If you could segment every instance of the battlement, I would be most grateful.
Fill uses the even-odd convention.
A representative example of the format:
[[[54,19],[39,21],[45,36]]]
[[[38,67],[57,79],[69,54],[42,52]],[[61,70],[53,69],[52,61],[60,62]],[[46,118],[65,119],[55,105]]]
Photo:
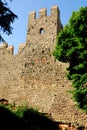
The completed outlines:
[[[8,47],[8,43],[7,43],[3,42],[5,43],[0,44],[0,54],[3,55],[7,54],[14,55],[14,46],[13,45],[9,46]],[[21,43],[20,45],[19,43],[18,50],[18,54],[21,54],[26,46],[26,44],[25,43]]]
[[[8,47],[8,43],[7,43],[3,42],[5,43],[0,44],[0,51],[2,49],[6,49]]]
[[[20,44],[19,45],[18,50],[18,54],[23,52],[23,51],[26,46],[26,44],[24,43]]]
[[[58,7],[59,6],[54,6],[52,7],[51,8],[51,15],[58,14],[59,18],[60,16],[60,11]]]
[[[33,19],[31,20],[36,19],[36,11],[32,11],[29,15],[29,19]]]
[[[0,45],[0,54],[5,55],[3,54],[8,54],[13,55],[14,53],[14,46],[8,46],[8,43],[3,43],[1,44]]]
[[[45,16],[47,16],[47,9],[45,8],[41,9],[40,8],[39,14],[39,18],[41,18]]]
[[[8,54],[9,54],[13,55],[14,53],[14,46],[10,46],[6,48]]]
[[[51,6],[50,12],[50,16],[58,14],[60,14],[59,8],[57,6],[53,6],[52,8]],[[47,15],[47,9],[45,8],[41,8],[39,12],[39,18],[46,17]],[[30,11],[29,18],[31,20],[35,20],[36,18],[36,11],[32,11],[31,13]]]

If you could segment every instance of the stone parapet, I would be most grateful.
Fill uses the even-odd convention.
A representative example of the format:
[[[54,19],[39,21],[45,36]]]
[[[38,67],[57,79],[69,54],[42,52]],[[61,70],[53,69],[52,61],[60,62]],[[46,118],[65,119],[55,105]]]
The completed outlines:
[[[0,46],[0,54],[3,55],[9,54],[12,55],[14,54],[14,46],[8,46],[8,43],[2,43]]]
[[[22,53],[24,49],[26,46],[26,44],[24,43],[20,44],[19,45],[18,50],[18,54]]]

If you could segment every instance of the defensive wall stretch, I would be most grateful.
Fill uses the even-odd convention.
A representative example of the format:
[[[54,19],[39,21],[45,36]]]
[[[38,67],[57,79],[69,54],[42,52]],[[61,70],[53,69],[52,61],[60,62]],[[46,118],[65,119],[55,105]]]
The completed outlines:
[[[19,47],[18,54],[14,55],[14,47],[12,46],[9,47],[7,43],[3,43],[0,47],[0,99],[4,98],[10,101],[10,102],[14,102],[17,104],[27,103],[30,107],[38,108],[37,109],[42,112],[49,113],[55,121],[58,121],[66,123],[71,123],[75,126],[85,126],[85,129],[87,129],[87,114],[86,114],[82,111],[77,109],[76,104],[72,99],[72,95],[68,92],[68,90],[72,90],[71,83],[66,77],[66,67],[69,65],[58,61],[52,56],[52,52],[55,46],[56,38],[59,32],[62,28],[62,26],[60,20],[60,12],[57,6],[53,6],[51,9],[51,13],[50,16],[47,16],[47,12],[45,8],[40,10],[39,18],[36,18],[36,14],[35,11],[34,11],[29,14],[28,27],[26,39],[26,43],[24,44],[20,44]]]

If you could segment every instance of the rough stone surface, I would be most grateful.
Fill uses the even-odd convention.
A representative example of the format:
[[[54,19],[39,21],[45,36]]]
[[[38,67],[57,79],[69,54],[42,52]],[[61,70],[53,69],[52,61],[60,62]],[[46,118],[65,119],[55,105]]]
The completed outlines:
[[[27,33],[26,43],[22,45],[19,45],[19,49],[18,54],[14,55],[13,52],[13,46],[11,47],[7,47],[9,46],[5,43],[0,46],[0,99],[3,98],[7,99],[11,102],[15,102],[18,104],[26,103],[31,107],[37,108],[39,111],[51,114],[52,118],[57,121],[68,123],[70,122],[76,126],[85,126],[85,129],[87,129],[87,114],[86,114],[82,111],[77,109],[75,104],[77,103],[73,102],[71,94],[67,91],[72,90],[71,83],[66,77],[66,67],[69,65],[64,63],[54,60],[56,59],[52,56],[52,52],[54,48],[57,34],[62,29],[59,14],[60,14],[59,10],[57,6],[55,6],[51,8],[51,15],[47,17],[46,9],[41,9],[39,18],[36,18],[35,13],[35,11],[31,12],[29,16],[28,30]]]

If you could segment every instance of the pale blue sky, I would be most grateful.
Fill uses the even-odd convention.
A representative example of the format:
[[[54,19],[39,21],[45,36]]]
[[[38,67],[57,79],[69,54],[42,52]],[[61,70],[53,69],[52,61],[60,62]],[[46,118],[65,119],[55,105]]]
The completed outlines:
[[[13,1],[9,3],[9,6],[11,10],[13,10],[14,13],[18,15],[18,20],[15,20],[15,21],[12,26],[13,28],[12,35],[7,36],[5,35],[4,37],[6,41],[8,44],[9,45],[14,45],[15,49],[15,53],[17,53],[18,47],[19,44],[21,43],[25,43],[26,41],[27,26],[28,22],[28,16],[31,11],[36,10],[37,14],[38,17],[39,10],[42,8],[47,8],[48,14],[50,14],[50,8],[55,5],[57,5],[59,7],[60,11],[60,16],[61,22],[63,25],[63,26],[67,24],[70,17],[73,11],[77,11],[80,7],[87,6],[87,0],[35,0],[37,1],[33,0],[32,1],[30,0],[13,0]]]

